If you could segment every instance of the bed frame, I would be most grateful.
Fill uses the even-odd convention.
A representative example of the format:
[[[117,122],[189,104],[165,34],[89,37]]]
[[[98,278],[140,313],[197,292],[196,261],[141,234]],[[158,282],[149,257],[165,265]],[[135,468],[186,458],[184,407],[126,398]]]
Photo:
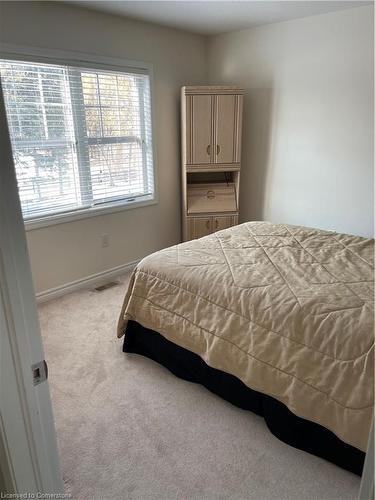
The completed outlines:
[[[343,442],[333,433],[320,425],[294,415],[284,404],[271,397],[248,388],[242,381],[227,373],[210,367],[197,355],[169,341],[157,332],[145,328],[136,322],[129,321],[126,329],[123,347],[123,351],[129,353],[136,353],[147,357],[159,363],[170,370],[173,374],[188,381],[201,384],[211,391],[239,408],[250,410],[263,417],[270,431],[282,441],[294,447],[308,452],[325,459],[357,475],[362,475],[365,453],[350,445]]]

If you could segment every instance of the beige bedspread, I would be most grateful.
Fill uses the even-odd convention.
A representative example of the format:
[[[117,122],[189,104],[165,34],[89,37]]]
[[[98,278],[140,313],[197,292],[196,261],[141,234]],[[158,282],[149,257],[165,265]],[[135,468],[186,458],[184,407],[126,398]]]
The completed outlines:
[[[362,450],[366,450],[373,409],[374,280],[373,271],[374,240],[302,227],[261,222],[250,222],[157,252],[143,259],[133,273],[119,322],[118,335],[123,335],[127,319],[135,320],[147,328],[155,330],[171,341],[201,356],[208,365],[236,376],[249,387],[278,399],[297,415],[318,423],[333,431],[342,440]]]

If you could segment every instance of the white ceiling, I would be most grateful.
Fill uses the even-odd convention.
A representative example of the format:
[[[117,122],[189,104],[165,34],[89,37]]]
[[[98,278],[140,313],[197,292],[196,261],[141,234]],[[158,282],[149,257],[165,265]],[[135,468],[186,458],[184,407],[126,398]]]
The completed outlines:
[[[134,1],[112,0],[93,1],[89,0],[81,1],[76,0],[69,3],[100,11],[151,22],[202,34],[210,35],[293,19],[311,16],[371,4],[371,1],[353,1],[345,0],[335,1],[317,0],[275,1],[269,0],[257,1],[253,0],[221,1],[212,0],[198,1],[168,1],[160,0],[146,1],[142,0]]]

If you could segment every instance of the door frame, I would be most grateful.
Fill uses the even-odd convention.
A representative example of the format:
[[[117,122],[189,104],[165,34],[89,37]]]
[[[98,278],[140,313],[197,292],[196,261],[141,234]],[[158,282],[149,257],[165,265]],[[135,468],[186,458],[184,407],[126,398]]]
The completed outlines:
[[[374,500],[374,452],[374,419],[373,419],[371,428],[370,433],[368,447],[366,455],[362,477],[359,494],[359,500]]]
[[[5,488],[11,493],[63,493],[64,489],[60,470],[56,436],[48,383],[47,380],[34,387],[31,366],[44,359],[44,355],[26,240],[25,231],[19,199],[2,91],[0,82],[0,334],[0,452],[2,460],[1,477]]]

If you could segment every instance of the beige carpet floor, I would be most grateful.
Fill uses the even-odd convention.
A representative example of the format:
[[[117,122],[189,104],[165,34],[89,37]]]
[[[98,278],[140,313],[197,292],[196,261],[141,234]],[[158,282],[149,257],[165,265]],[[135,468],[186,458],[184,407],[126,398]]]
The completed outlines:
[[[181,380],[154,362],[140,356],[121,353],[122,342],[116,338],[115,329],[127,281],[126,275],[119,286],[100,292],[86,290],[73,293],[39,306],[40,319],[49,371],[50,385],[66,492],[71,494],[73,499],[143,500],[154,499],[177,500],[246,499],[267,500],[354,499],[358,493],[359,478],[323,460],[285,445],[270,433],[260,417],[232,406],[198,385]]]

